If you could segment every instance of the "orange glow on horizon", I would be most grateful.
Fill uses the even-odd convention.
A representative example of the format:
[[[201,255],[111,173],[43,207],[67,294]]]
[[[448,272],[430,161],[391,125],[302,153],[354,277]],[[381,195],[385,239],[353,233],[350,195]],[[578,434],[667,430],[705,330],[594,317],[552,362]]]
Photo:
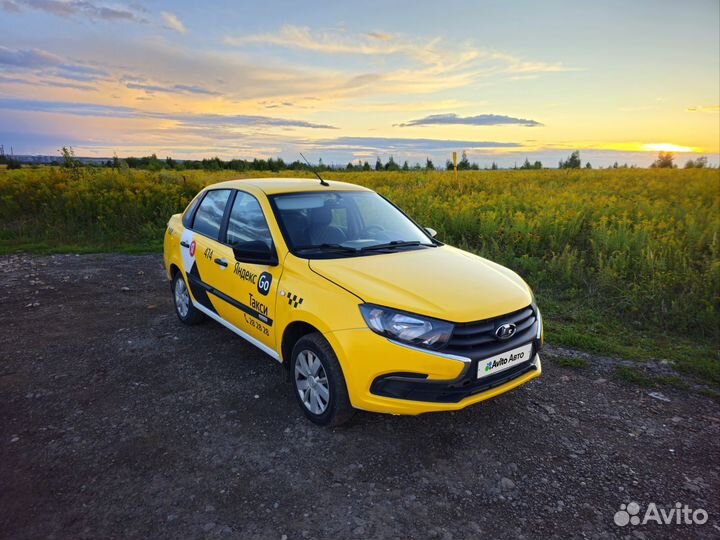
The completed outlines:
[[[686,153],[693,153],[698,151],[698,149],[691,147],[681,146],[669,143],[657,143],[653,144],[644,144],[641,149],[644,151],[663,152]]]

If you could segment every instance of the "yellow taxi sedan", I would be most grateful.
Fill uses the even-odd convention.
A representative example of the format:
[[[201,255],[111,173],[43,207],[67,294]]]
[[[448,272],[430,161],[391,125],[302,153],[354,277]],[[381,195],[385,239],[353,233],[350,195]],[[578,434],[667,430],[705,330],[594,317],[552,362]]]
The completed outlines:
[[[213,184],[200,192],[183,213],[170,217],[164,239],[164,263],[171,283],[177,317],[185,324],[194,324],[210,317],[286,366],[298,402],[305,415],[317,425],[335,426],[349,419],[355,409],[394,414],[416,414],[460,409],[508,391],[541,375],[540,349],[544,340],[541,315],[529,286],[514,272],[488,260],[437,241],[434,230],[421,227],[384,197],[364,187],[340,182],[320,182],[304,179],[246,179]]]

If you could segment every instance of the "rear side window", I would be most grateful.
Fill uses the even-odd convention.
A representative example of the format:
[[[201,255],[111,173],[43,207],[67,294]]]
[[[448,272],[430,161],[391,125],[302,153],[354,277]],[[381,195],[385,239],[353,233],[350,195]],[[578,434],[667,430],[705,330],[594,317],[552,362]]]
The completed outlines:
[[[240,246],[244,243],[259,241],[265,243],[268,247],[272,247],[272,240],[270,232],[259,202],[251,195],[242,191],[238,191],[230,213],[227,229],[227,244],[234,247]]]
[[[213,190],[206,193],[195,214],[193,226],[193,230],[197,232],[213,239],[218,240],[226,205],[231,192],[231,190]]]
[[[183,225],[187,228],[191,228],[195,212],[199,203],[203,198],[201,193],[193,199],[186,209],[183,215],[182,220]]]

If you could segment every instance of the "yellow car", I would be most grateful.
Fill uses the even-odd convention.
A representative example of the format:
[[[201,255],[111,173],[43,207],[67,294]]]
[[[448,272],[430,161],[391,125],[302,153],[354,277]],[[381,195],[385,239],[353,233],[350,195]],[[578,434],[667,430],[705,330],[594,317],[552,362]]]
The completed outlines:
[[[301,409],[310,420],[320,425],[337,425],[347,420],[355,409],[385,413],[414,415],[427,412],[458,410],[516,388],[541,374],[539,351],[543,342],[542,319],[529,286],[515,273],[495,263],[437,241],[433,230],[421,227],[385,198],[367,188],[342,182],[276,178],[235,180],[211,185],[199,193],[183,213],[171,216],[164,238],[164,263],[171,282],[177,316],[185,324],[195,324],[208,316],[247,340],[286,367]]]

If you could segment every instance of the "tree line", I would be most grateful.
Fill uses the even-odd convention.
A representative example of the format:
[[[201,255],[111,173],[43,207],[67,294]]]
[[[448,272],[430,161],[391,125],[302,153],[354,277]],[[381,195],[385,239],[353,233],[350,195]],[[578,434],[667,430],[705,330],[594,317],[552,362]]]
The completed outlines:
[[[218,157],[206,158],[199,160],[176,160],[170,157],[161,160],[155,153],[148,156],[119,158],[116,154],[111,160],[87,162],[77,158],[72,147],[66,146],[59,150],[60,156],[58,160],[53,161],[49,164],[70,169],[82,167],[103,167],[119,169],[141,169],[153,171],[170,170],[203,170],[210,171],[231,170],[240,172],[253,171],[263,171],[278,172],[286,170],[299,171],[408,171],[433,171],[438,169],[429,157],[422,166],[418,161],[411,166],[406,159],[401,165],[391,155],[385,163],[378,156],[373,167],[368,161],[348,162],[346,166],[326,165],[320,157],[318,164],[310,165],[299,160],[287,162],[281,158],[255,159],[250,160],[240,159],[223,160]],[[558,162],[558,169],[593,169],[589,161],[583,166],[579,151],[574,151],[565,159]],[[677,168],[674,155],[670,152],[661,152],[649,168]],[[464,150],[456,167],[460,171],[481,169],[478,163],[470,161]],[[9,169],[19,169],[23,165],[18,159],[0,152],[0,165],[4,165]],[[520,170],[537,170],[545,168],[540,160],[532,162],[526,157],[524,162],[518,167],[516,163],[511,169]],[[708,157],[702,156],[695,159],[688,159],[683,168],[708,168]],[[635,168],[635,165],[621,164],[615,162],[610,168]],[[446,160],[444,170],[454,170],[455,166],[451,160]],[[493,161],[490,166],[485,166],[483,170],[497,170],[501,168]]]

